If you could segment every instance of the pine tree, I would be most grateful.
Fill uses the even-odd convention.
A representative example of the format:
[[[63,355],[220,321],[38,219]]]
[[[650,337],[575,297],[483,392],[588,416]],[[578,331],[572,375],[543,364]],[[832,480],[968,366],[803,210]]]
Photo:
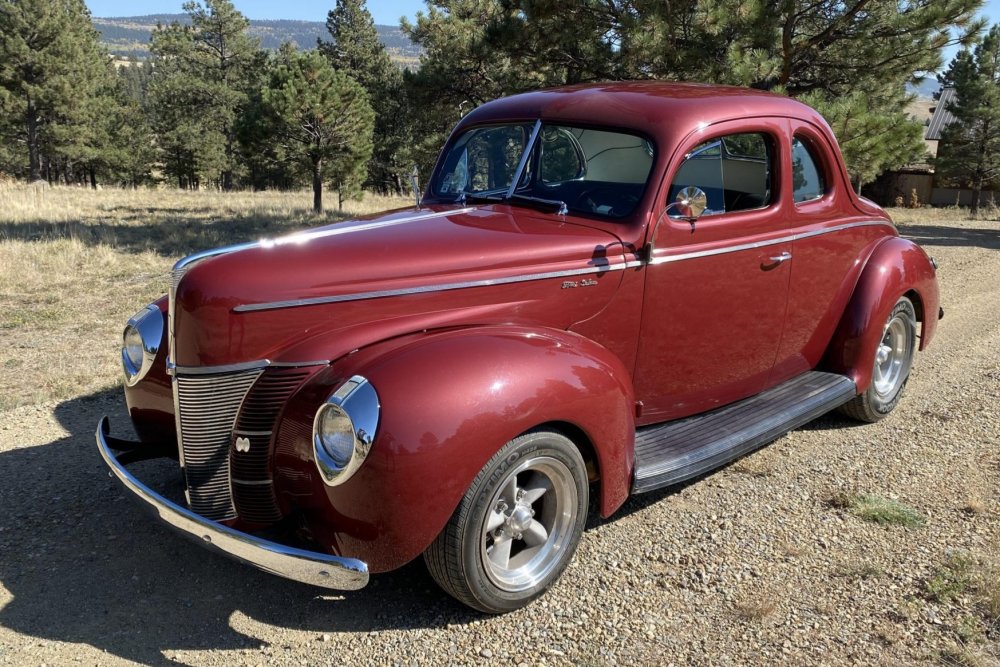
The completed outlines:
[[[436,120],[424,119],[424,125],[458,119],[456,110],[499,96],[543,86],[613,79],[678,79],[742,85],[804,98],[819,109],[837,131],[853,179],[859,184],[883,171],[924,157],[917,126],[905,113],[905,85],[919,73],[937,70],[942,47],[957,42],[968,43],[983,27],[974,17],[983,0],[682,0],[580,0],[436,0],[404,30],[425,49],[420,71],[412,75],[410,88],[422,101],[442,100]]]
[[[269,133],[285,156],[307,167],[311,175],[314,197],[314,212],[323,212],[323,182],[329,180],[335,184],[341,201],[359,194],[365,171],[365,164],[371,158],[374,115],[363,88],[344,73],[334,70],[324,56],[316,51],[298,53],[286,48],[271,70],[270,80],[260,95],[264,113],[269,122]]]
[[[394,65],[380,40],[372,18],[363,0],[337,0],[335,8],[328,13],[326,24],[332,42],[319,41],[318,48],[326,55],[334,69],[346,73],[364,88],[375,112],[374,151],[367,168],[366,186],[384,192],[401,190],[404,148],[408,135],[406,119],[409,115],[403,90],[402,72]]]
[[[973,53],[963,50],[957,55],[941,78],[942,84],[954,87],[957,99],[947,107],[956,120],[942,131],[936,164],[941,175],[972,186],[971,214],[975,218],[979,209],[979,200],[984,186],[1000,177],[1000,24],[993,27]]]
[[[100,47],[98,32],[92,26],[89,13],[82,0],[1,0],[0,5],[0,113],[7,117],[6,125],[13,130],[13,140],[25,145],[27,156],[27,177],[33,181],[43,178],[43,161],[61,160],[60,169],[68,174],[71,161],[94,159],[101,149],[99,136],[91,132],[91,120],[99,114],[103,93],[110,78],[107,53]]]
[[[223,190],[232,190],[239,163],[236,144],[238,119],[254,87],[253,73],[262,69],[264,58],[258,40],[248,35],[249,21],[237,11],[230,0],[205,0],[204,6],[199,2],[186,2],[183,7],[190,17],[190,25],[175,23],[157,28],[153,33],[151,43],[154,66],[152,93],[168,171],[177,177],[179,183],[196,186],[202,177],[217,174]]]

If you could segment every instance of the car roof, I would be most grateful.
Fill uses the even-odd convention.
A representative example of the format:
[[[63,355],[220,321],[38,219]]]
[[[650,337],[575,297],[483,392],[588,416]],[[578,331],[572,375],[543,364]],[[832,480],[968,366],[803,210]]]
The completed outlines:
[[[729,86],[692,83],[652,81],[626,81],[566,86],[523,93],[488,102],[467,115],[458,126],[509,120],[533,119],[633,129],[657,139],[675,141],[695,130],[720,121],[759,116],[787,116],[807,120],[829,131],[827,124],[818,113],[809,106],[785,96],[758,90]]]

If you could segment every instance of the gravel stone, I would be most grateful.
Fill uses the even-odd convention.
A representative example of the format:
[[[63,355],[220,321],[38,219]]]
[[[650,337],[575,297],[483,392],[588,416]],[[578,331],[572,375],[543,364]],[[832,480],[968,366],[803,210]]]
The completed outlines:
[[[358,592],[328,592],[289,582],[209,553],[162,527],[130,501],[106,472],[93,444],[93,432],[101,416],[108,413],[116,435],[130,436],[120,390],[9,410],[0,416],[0,664],[21,665],[305,665],[579,665],[727,665],[746,664],[907,665],[941,660],[963,646],[984,664],[998,664],[1000,628],[983,624],[966,641],[956,639],[979,609],[968,593],[943,602],[930,601],[925,587],[954,553],[995,561],[1000,551],[1000,235],[986,221],[906,226],[938,260],[945,317],[929,350],[919,354],[903,401],[891,418],[861,427],[837,415],[824,416],[759,451],[690,485],[633,498],[609,520],[600,519],[594,507],[574,563],[546,596],[524,610],[489,618],[465,609],[435,588],[419,559],[396,572],[374,576],[370,587]],[[866,523],[829,502],[839,493],[871,493],[905,502],[927,520],[916,529]],[[156,485],[179,485],[176,462],[154,461],[137,465],[138,475]]]

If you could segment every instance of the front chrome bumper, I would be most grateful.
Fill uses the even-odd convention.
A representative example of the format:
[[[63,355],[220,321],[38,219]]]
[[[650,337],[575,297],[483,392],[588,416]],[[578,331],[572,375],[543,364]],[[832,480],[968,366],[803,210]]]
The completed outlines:
[[[293,580],[329,589],[344,590],[355,590],[365,587],[369,578],[367,564],[359,560],[303,550],[256,537],[205,518],[168,500],[142,483],[128,471],[113,452],[108,442],[110,429],[108,420],[105,416],[97,427],[96,438],[99,451],[114,476],[131,492],[158,515],[160,520],[207,548],[271,573]]]

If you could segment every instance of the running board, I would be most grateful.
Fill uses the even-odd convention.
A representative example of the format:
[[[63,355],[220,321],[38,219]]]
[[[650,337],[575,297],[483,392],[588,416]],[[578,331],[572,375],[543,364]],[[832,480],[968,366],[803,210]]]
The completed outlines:
[[[854,381],[841,375],[810,371],[757,395],[709,412],[675,421],[637,429],[635,443],[636,465],[632,493],[637,494],[672,485],[700,475],[740,457],[801,426],[852,399],[857,393]]]

